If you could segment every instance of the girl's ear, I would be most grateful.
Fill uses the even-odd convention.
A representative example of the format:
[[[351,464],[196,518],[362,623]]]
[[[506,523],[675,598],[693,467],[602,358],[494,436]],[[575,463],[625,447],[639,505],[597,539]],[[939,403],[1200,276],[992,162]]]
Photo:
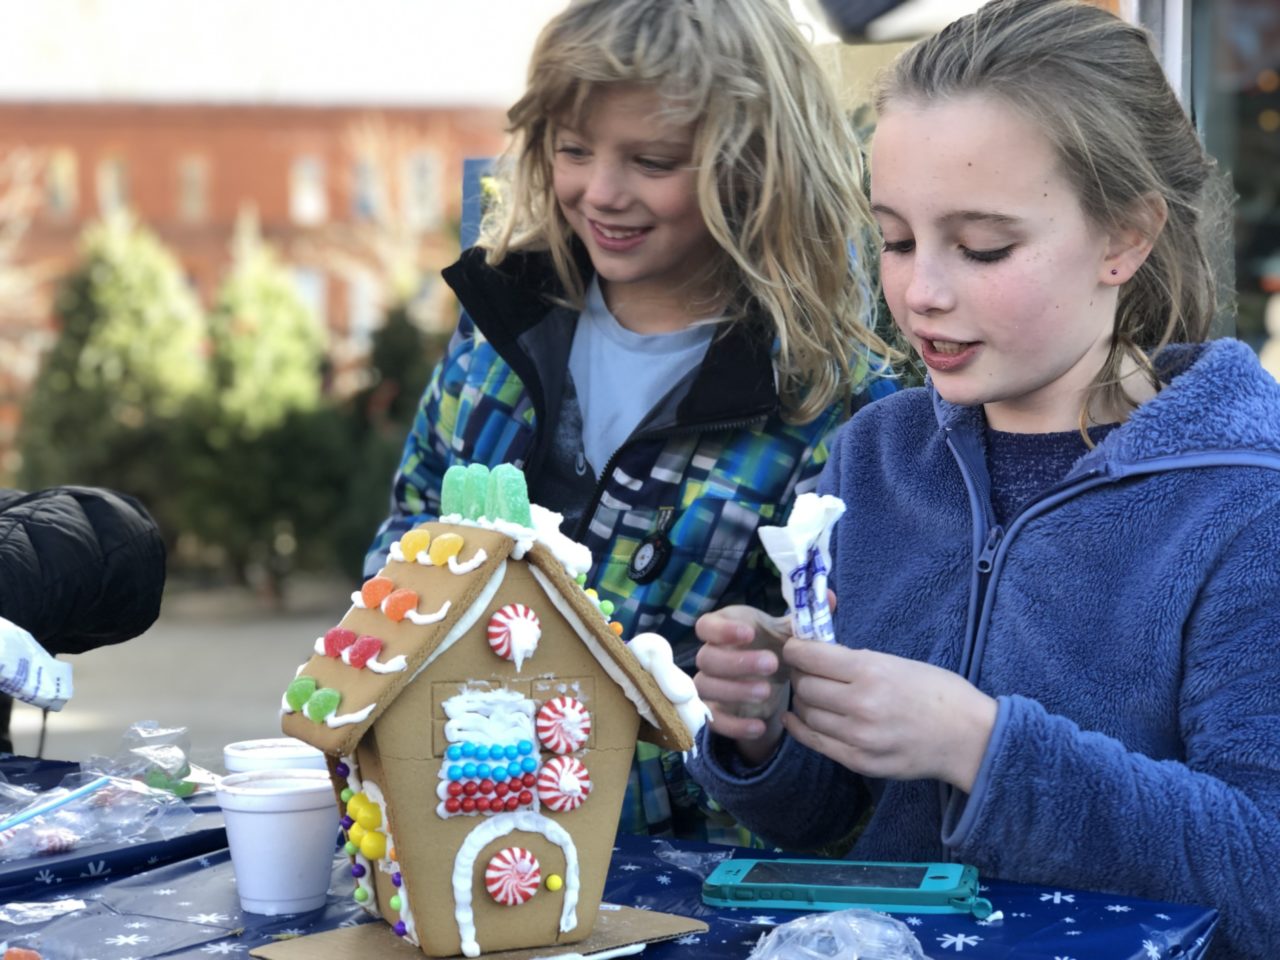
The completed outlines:
[[[1132,278],[1148,257],[1154,244],[1166,222],[1168,214],[1166,202],[1159,195],[1149,195],[1136,202],[1134,208],[1125,219],[1125,225],[1117,228],[1109,234],[1106,253],[1102,265],[1101,282],[1106,285],[1119,286]]]

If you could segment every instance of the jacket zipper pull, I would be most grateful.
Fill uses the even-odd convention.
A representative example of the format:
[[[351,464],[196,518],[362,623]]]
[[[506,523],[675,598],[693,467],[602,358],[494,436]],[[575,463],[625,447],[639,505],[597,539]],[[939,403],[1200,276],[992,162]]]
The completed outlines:
[[[994,555],[1004,535],[1004,531],[1001,526],[995,525],[989,531],[986,542],[977,560],[977,568],[979,572],[985,574],[991,572]]]

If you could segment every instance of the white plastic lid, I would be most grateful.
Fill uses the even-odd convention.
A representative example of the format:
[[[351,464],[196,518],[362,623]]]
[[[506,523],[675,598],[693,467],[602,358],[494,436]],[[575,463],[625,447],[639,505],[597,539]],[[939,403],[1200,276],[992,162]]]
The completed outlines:
[[[282,737],[242,741],[228,744],[223,748],[224,768],[230,773],[256,770],[304,768],[308,769],[327,770],[324,754],[319,750],[295,738]]]

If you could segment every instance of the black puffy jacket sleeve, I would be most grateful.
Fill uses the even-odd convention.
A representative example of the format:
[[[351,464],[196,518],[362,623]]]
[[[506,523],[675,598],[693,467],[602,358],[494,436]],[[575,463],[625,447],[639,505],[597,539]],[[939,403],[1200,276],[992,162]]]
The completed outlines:
[[[154,520],[136,499],[98,487],[55,487],[31,493],[0,489],[0,615],[30,632],[51,653],[76,653],[129,639],[145,631],[158,617],[165,578],[165,547]]]

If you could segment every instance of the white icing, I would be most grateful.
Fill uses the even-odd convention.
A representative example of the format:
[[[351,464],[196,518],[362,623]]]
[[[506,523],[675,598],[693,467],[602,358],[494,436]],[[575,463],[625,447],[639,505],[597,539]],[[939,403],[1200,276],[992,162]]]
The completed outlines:
[[[511,657],[517,673],[521,670],[523,661],[535,653],[541,636],[540,624],[517,616],[507,625],[510,637]]]
[[[514,740],[527,740],[535,742],[533,717],[536,711],[536,704],[516,691],[501,688],[492,690],[466,690],[444,701],[443,708],[448,719],[445,726],[445,737],[450,743],[467,741],[488,746],[508,744]]]
[[[696,739],[697,734],[711,714],[709,710],[699,697],[692,678],[674,663],[671,648],[665,639],[656,633],[641,633],[628,642],[627,646],[642,666],[653,678],[662,692],[675,707],[691,738]]]
[[[503,561],[494,572],[474,602],[463,614],[441,641],[410,678],[410,682],[442,655],[475,624],[491,603],[505,577],[506,561]]]
[[[451,606],[451,601],[446,600],[439,609],[429,614],[425,614],[419,613],[416,609],[412,609],[406,612],[405,618],[409,620],[416,625],[428,625],[444,620]]]
[[[572,578],[589,570],[592,560],[589,549],[561,533],[560,527],[563,517],[536,504],[530,504],[532,527],[526,527],[504,520],[492,521],[486,518],[466,519],[457,514],[448,515],[440,518],[441,522],[493,530],[507,536],[515,542],[510,558],[521,560],[536,541],[546,547]]]
[[[427,550],[421,550],[417,556],[416,561],[419,565],[428,566],[435,566]]]
[[[389,552],[389,560],[401,562],[404,562],[404,554],[399,540],[392,542]]]
[[[360,723],[367,718],[374,708],[375,704],[371,704],[353,713],[345,714],[331,714],[325,718],[325,724],[331,728]]]
[[[351,595],[351,600],[354,607],[361,609],[367,609],[367,605],[365,603],[361,591],[354,591]]]
[[[463,563],[458,563],[455,555],[448,558],[448,566],[452,573],[459,575],[467,574],[479,568],[487,559],[487,555],[483,548],[479,548],[471,559]]]
[[[608,675],[621,689],[643,719],[655,728],[659,723],[651,707],[636,686],[594,635],[584,625],[574,609],[542,572],[535,567],[529,566],[530,571],[556,609],[561,613]]]
[[[455,903],[455,918],[458,926],[462,952],[466,957],[476,957],[481,953],[476,937],[472,907],[472,879],[476,859],[487,844],[516,830],[540,834],[562,849],[566,863],[563,907],[559,927],[560,932],[572,931],[577,925],[576,911],[579,892],[579,868],[576,848],[571,837],[560,825],[531,810],[500,814],[474,827],[460,846],[455,857],[452,880]]]
[[[324,637],[322,636],[316,639],[313,649],[316,654],[327,655],[327,652],[324,645]]]
[[[375,673],[386,674],[403,671],[407,668],[407,658],[403,655],[397,655],[390,660],[385,662],[380,661],[376,659],[371,659],[366,663],[366,667]]]

